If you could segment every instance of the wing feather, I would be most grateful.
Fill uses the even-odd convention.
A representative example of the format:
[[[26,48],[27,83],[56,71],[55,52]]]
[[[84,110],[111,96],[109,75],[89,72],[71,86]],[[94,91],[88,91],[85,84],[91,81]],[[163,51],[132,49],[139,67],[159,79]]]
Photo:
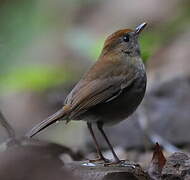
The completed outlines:
[[[72,108],[71,118],[77,117],[77,116],[86,111],[90,108],[100,103],[108,102],[108,101],[117,97],[121,92],[123,87],[129,86],[132,80],[127,81],[122,77],[124,76],[119,76],[109,80],[107,79],[103,79],[95,80],[90,82],[84,81],[80,83],[80,87],[76,86],[73,90],[68,96],[65,102],[66,104],[70,104]]]

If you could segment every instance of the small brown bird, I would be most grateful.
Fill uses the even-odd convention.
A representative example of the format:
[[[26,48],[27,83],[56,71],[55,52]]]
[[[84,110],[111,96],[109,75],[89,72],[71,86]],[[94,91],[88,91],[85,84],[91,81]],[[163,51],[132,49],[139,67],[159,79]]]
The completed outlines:
[[[64,104],[63,108],[34,127],[27,135],[28,137],[32,137],[43,129],[59,120],[65,120],[68,122],[71,120],[83,120],[87,122],[87,125],[94,141],[99,156],[98,160],[102,160],[105,162],[109,161],[103,156],[92,128],[92,124],[96,124],[102,135],[105,139],[114,157],[114,163],[118,163],[121,162],[117,156],[103,129],[103,125],[117,123],[125,119],[134,112],[143,99],[146,88],[146,81],[147,81],[145,68],[140,55],[140,49],[138,39],[140,33],[146,25],[146,23],[141,23],[135,30],[127,29],[119,30],[108,37],[105,42],[103,49],[98,60],[89,70],[76,85],[67,97]]]

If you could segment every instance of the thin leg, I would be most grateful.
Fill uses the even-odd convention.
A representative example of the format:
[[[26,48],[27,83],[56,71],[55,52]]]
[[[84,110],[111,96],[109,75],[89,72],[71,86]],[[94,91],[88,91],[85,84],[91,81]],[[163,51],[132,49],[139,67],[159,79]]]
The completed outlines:
[[[122,162],[121,161],[116,154],[112,146],[105,133],[103,129],[103,123],[99,122],[98,121],[97,126],[98,128],[105,139],[114,157],[115,160],[115,164],[116,163]]]
[[[96,148],[99,158],[96,160],[93,161],[100,161],[103,160],[104,162],[108,162],[110,161],[106,159],[103,155],[100,149],[100,147],[98,143],[94,133],[92,127],[91,123],[87,122],[87,125],[91,135],[95,144]],[[94,160],[90,160],[92,161]]]

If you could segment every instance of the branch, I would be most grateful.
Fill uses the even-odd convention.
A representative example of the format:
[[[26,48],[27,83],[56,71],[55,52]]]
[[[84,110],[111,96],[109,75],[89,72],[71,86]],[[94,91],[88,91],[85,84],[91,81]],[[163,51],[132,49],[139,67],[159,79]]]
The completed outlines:
[[[16,137],[15,136],[15,132],[11,125],[10,125],[1,112],[0,113],[0,123],[5,129],[9,137],[10,138]]]
[[[171,143],[165,139],[161,136],[154,132],[149,125],[149,122],[148,115],[147,115],[145,103],[141,105],[141,106],[137,112],[138,118],[137,117],[139,125],[142,130],[144,134],[149,140],[150,141],[154,144],[156,144],[158,141],[159,143],[167,152],[171,152],[172,153],[180,151],[180,149],[179,149]]]

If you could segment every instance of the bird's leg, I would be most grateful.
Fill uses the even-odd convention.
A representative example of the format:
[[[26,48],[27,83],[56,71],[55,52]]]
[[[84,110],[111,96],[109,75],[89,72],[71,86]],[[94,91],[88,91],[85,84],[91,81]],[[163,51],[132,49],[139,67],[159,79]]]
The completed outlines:
[[[92,127],[91,123],[87,122],[87,125],[91,135],[95,144],[98,155],[99,156],[98,159],[92,160],[90,160],[90,162],[103,161],[106,163],[111,162],[109,160],[104,157],[100,149],[100,147],[98,143],[94,133]]]
[[[111,163],[108,163],[108,165],[111,164],[117,164],[121,162],[121,161],[116,154],[112,146],[105,133],[103,129],[103,123],[99,122],[98,121],[97,126],[100,131],[102,135],[106,141],[114,157],[115,161]]]

